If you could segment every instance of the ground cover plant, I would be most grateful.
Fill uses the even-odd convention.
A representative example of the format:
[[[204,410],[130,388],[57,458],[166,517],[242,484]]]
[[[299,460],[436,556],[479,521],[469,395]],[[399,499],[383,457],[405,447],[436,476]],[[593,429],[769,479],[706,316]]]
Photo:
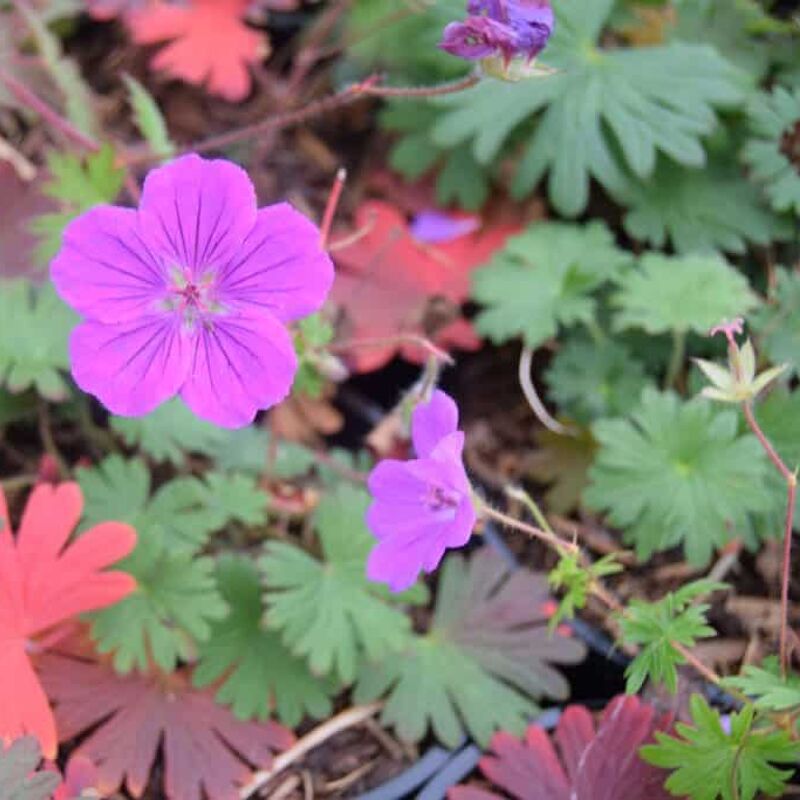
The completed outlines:
[[[800,785],[800,574],[795,544],[800,434],[800,5],[788,0],[0,0],[0,800],[331,798],[427,798],[554,800],[748,800],[795,795]]]

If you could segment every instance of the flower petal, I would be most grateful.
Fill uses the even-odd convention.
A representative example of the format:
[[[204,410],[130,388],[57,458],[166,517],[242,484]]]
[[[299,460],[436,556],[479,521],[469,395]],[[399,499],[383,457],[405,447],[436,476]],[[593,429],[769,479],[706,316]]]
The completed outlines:
[[[413,412],[411,426],[414,449],[419,458],[427,458],[443,438],[456,431],[458,426],[458,409],[454,401],[447,394],[440,390],[436,390],[428,402],[418,405]]]
[[[159,251],[170,258],[174,267],[187,269],[195,277],[229,262],[251,230],[256,220],[256,198],[252,183],[244,170],[230,162],[222,160],[205,160],[196,155],[187,155],[149,173],[145,181],[139,213],[142,227],[147,229],[149,238],[158,244]]]
[[[81,389],[97,397],[112,413],[123,416],[140,416],[148,413],[178,392],[186,377],[191,356],[190,341],[177,316],[165,315],[145,318],[113,325],[90,321],[84,322],[74,330],[70,340],[70,354],[73,377]]]
[[[267,312],[258,317],[215,318],[213,322],[199,329],[188,378],[181,391],[181,397],[198,416],[223,427],[232,428],[242,427],[252,422],[258,410],[269,408],[284,399],[290,391],[297,368],[297,360],[291,338],[282,323]]]
[[[66,229],[61,249],[51,265],[51,278],[60,296],[81,315],[103,322],[115,322],[132,319],[154,311],[158,302],[166,296],[166,266],[153,249],[142,229],[136,211],[112,206],[97,206],[74,220]]]
[[[432,525],[431,529],[420,529],[418,537],[411,539],[400,537],[394,537],[380,541],[373,549],[368,558],[366,570],[367,576],[370,580],[388,584],[393,593],[404,591],[414,584],[426,563],[439,563],[444,552],[444,545],[436,538],[436,527]]]
[[[288,203],[280,203],[259,210],[256,223],[244,242],[240,252],[220,271],[219,284],[220,300],[226,305],[259,311],[266,308],[280,320],[286,322],[307,316],[321,307],[331,288],[334,276],[333,265],[329,257],[320,247],[320,234],[316,226]]]

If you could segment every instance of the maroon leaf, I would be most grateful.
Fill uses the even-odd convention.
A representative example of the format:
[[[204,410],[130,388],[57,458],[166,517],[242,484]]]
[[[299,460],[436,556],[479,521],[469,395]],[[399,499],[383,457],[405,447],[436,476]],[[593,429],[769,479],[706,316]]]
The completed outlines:
[[[178,672],[168,676],[118,675],[104,665],[62,655],[48,654],[40,660],[40,676],[55,709],[60,740],[67,741],[92,728],[92,732],[81,744],[75,753],[90,759],[97,767],[99,792],[104,795],[118,791],[124,782],[129,793],[140,798],[147,786],[159,747],[164,751],[164,791],[167,800],[238,800],[239,789],[251,777],[251,767],[268,768],[274,752],[290,747],[294,740],[291,732],[275,722],[260,723],[240,721],[227,709],[216,704],[211,693],[193,689],[186,673]]]
[[[493,754],[480,759],[480,768],[486,778],[516,800],[666,800],[672,796],[664,789],[665,772],[641,761],[638,755],[639,747],[653,740],[654,731],[668,729],[672,723],[669,715],[658,716],[654,708],[642,702],[637,697],[619,696],[607,706],[596,732],[593,717],[584,706],[570,706],[562,715],[554,735],[557,750],[546,733],[536,725],[529,726],[524,742],[502,731],[494,736],[491,746]],[[470,786],[452,788],[448,795],[449,800],[499,800],[506,796]]]

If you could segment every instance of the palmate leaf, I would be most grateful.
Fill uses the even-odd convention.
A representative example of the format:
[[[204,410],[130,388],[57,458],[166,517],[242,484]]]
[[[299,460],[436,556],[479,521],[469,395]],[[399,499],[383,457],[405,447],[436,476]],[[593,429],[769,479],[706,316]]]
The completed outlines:
[[[0,787],[4,800],[48,800],[60,782],[59,776],[50,770],[37,770],[41,760],[41,752],[37,740],[33,737],[24,737],[5,744],[0,740]]]
[[[730,716],[730,733],[723,728],[719,713],[710,707],[701,695],[693,695],[689,703],[693,725],[677,723],[678,738],[656,732],[657,744],[647,745],[640,750],[642,758],[653,765],[674,771],[666,781],[666,788],[674,795],[699,800],[752,800],[761,793],[771,797],[783,796],[787,781],[793,775],[793,769],[780,769],[775,764],[793,765],[800,756],[800,745],[793,742],[785,731],[760,730],[754,726],[755,709],[751,705]]]
[[[49,283],[37,289],[24,281],[0,281],[0,384],[15,394],[33,387],[39,395],[56,402],[67,397],[67,385],[60,373],[69,369],[67,346],[70,331],[79,319],[58,297]]]
[[[761,94],[752,100],[748,110],[751,130],[753,135],[744,148],[743,157],[750,168],[753,179],[762,184],[773,207],[779,211],[790,211],[800,216],[800,88],[796,88],[794,92],[779,86],[770,94]]]
[[[225,556],[217,563],[217,578],[221,593],[230,610],[226,617],[212,624],[211,636],[198,647],[199,660],[193,676],[194,685],[204,687],[223,679],[216,694],[217,701],[230,706],[234,714],[241,719],[259,718],[264,720],[273,712],[287,725],[295,727],[306,715],[318,719],[328,717],[332,707],[330,696],[335,688],[334,682],[311,674],[304,660],[291,654],[277,633],[268,629],[263,623],[263,610],[259,575],[254,563],[243,557]]]
[[[479,764],[481,772],[494,785],[516,800],[668,800],[669,795],[663,787],[664,773],[642,761],[637,752],[641,745],[652,738],[653,731],[666,730],[670,723],[669,715],[659,716],[653,707],[634,697],[621,696],[612,700],[604,711],[597,727],[590,711],[582,706],[569,706],[560,717],[552,739],[536,724],[529,726],[523,742],[505,732],[497,733],[491,741],[491,754],[483,757]],[[448,800],[501,800],[506,796],[461,785],[448,793]]]
[[[123,674],[135,669],[146,671],[152,662],[167,672],[174,670],[180,660],[189,660],[199,643],[210,638],[212,622],[225,618],[227,607],[217,588],[213,560],[209,557],[197,557],[186,551],[169,549],[156,528],[140,529],[137,547],[133,554],[119,564],[119,569],[136,579],[138,589],[116,605],[90,615],[92,636],[100,653],[112,653],[114,669]]]
[[[768,657],[761,667],[745,665],[740,676],[733,676],[723,679],[723,685],[739,691],[753,698],[756,708],[771,711],[783,712],[800,708],[800,675],[791,673],[784,677],[781,676],[780,667],[777,657]]]
[[[64,230],[73,219],[96,205],[113,202],[121,189],[124,179],[124,170],[116,166],[116,155],[112,147],[106,144],[101,150],[90,154],[84,160],[73,154],[50,151],[47,156],[47,164],[51,177],[42,190],[45,194],[61,202],[62,208],[60,212],[43,215],[34,220],[32,230],[42,238],[37,251],[37,256],[42,263],[49,263],[59,250]]]
[[[534,128],[517,169],[513,187],[518,196],[528,195],[549,170],[548,194],[553,205],[564,215],[579,215],[588,203],[590,178],[595,178],[614,196],[625,188],[629,172],[643,179],[653,174],[659,152],[684,165],[699,167],[706,162],[701,138],[717,127],[716,108],[740,104],[746,79],[711,47],[676,43],[652,48],[601,50],[596,45],[612,9],[614,0],[574,0],[554,5],[558,17],[555,35],[541,57],[543,63],[560,71],[551,77],[512,84],[484,81],[474,88],[436,101],[446,109],[434,124],[432,136],[437,144],[450,147],[471,140],[476,160],[486,165],[495,159],[514,132],[544,111]]]
[[[366,579],[366,558],[375,541],[366,528],[364,518],[369,499],[365,491],[342,485],[322,499],[315,518],[324,560],[320,561],[293,545],[282,542],[268,542],[260,565],[265,577],[268,627],[279,631],[284,641],[293,652],[306,658],[313,672],[320,675],[336,674],[345,682],[352,682],[362,656],[375,660],[402,648],[410,637],[410,623],[405,614],[382,599],[386,592]],[[424,599],[424,591],[412,590],[412,599]]]
[[[749,320],[758,337],[759,351],[776,364],[787,363],[796,371],[800,370],[800,274],[794,271],[780,268],[775,271],[775,284],[772,288],[767,303],[763,304]]]
[[[140,417],[111,417],[111,426],[120,435],[127,445],[139,448],[158,462],[168,461],[176,465],[182,464],[190,453],[213,455],[227,436],[227,431],[198,418],[180,399],[176,398],[163,404],[150,413]]]
[[[760,190],[746,179],[731,157],[715,156],[703,169],[680,166],[660,157],[654,174],[645,181],[632,180],[619,198],[629,209],[624,218],[624,226],[630,236],[658,248],[665,248],[669,243],[679,253],[727,251],[734,253],[744,253],[749,243],[767,245],[775,238],[785,238],[789,229],[764,205]]]
[[[601,446],[590,474],[592,482],[584,494],[584,501],[592,508],[607,511],[609,521],[623,529],[626,541],[635,545],[638,555],[644,560],[655,552],[681,544],[687,561],[698,566],[707,563],[714,549],[725,544],[745,525],[749,514],[767,510],[771,497],[765,490],[767,466],[759,445],[753,436],[739,434],[739,420],[735,410],[716,410],[707,399],[699,398],[686,402],[670,392],[662,393],[646,388],[639,404],[630,417],[598,421],[592,429]]]
[[[150,783],[159,751],[163,751],[163,790],[152,794],[170,800],[233,800],[251,776],[253,767],[269,769],[274,754],[291,746],[295,740],[292,733],[275,722],[258,723],[238,721],[230,711],[216,704],[211,693],[191,688],[190,674],[182,670],[170,675],[135,675],[121,677],[103,665],[60,654],[49,654],[41,660],[40,668],[43,682],[54,705],[60,738],[67,742],[88,731],[75,752],[97,764],[98,783],[109,796],[125,787],[132,797],[141,797]]]
[[[651,383],[647,376],[643,365],[624,344],[605,339],[600,342],[594,342],[584,337],[569,339],[557,353],[545,375],[549,394],[564,413],[583,423],[590,422],[599,418],[617,416],[627,413],[638,403],[641,392],[645,386]]]
[[[523,233],[510,239],[487,267],[478,270],[473,277],[472,299],[487,307],[477,317],[476,328],[496,344],[521,336],[529,347],[537,347],[556,334],[560,326],[591,322],[595,316],[596,304],[592,294],[598,287],[621,274],[632,262],[631,256],[615,246],[612,234],[602,222],[593,222],[585,226],[560,223],[534,223]]]
[[[78,480],[87,498],[83,521],[87,524],[104,519],[113,519],[128,522],[140,532],[153,531],[171,552],[182,551],[194,552],[203,547],[210,535],[234,521],[247,525],[256,525],[265,522],[267,498],[252,478],[243,475],[208,473],[202,481],[193,477],[179,477],[162,485],[151,497],[150,490],[150,474],[144,463],[137,459],[127,460],[115,455],[107,458],[96,467],[78,470]]]
[[[642,257],[639,269],[628,273],[612,301],[618,311],[614,319],[614,327],[618,330],[640,328],[650,334],[695,332],[704,335],[720,321],[741,316],[754,307],[758,302],[745,277],[722,258],[713,256],[696,256],[673,257],[652,253]]]
[[[372,701],[389,692],[382,721],[393,726],[403,740],[420,741],[429,728],[444,745],[456,748],[466,730],[483,747],[498,728],[521,734],[527,718],[535,709],[534,700],[544,697],[563,699],[568,693],[568,683],[552,665],[580,662],[585,652],[581,643],[548,631],[545,603],[549,599],[546,578],[523,569],[512,574],[499,556],[487,548],[475,554],[468,564],[460,555],[449,555],[441,571],[433,620],[427,634],[410,638],[404,651],[372,664],[365,664],[360,671],[354,697],[358,703]]]

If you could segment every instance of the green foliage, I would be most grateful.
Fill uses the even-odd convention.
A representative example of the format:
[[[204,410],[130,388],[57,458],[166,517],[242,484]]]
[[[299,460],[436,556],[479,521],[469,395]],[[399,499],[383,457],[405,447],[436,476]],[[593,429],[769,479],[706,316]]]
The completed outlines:
[[[584,338],[572,338],[558,351],[545,375],[550,395],[563,411],[583,424],[599,418],[622,415],[628,412],[638,403],[641,392],[650,383],[643,365],[625,345],[605,338],[598,343]]]
[[[631,600],[625,615],[620,615],[619,622],[624,642],[640,646],[640,651],[626,669],[626,691],[632,694],[638,692],[648,679],[658,684],[664,684],[672,694],[677,691],[677,666],[685,662],[683,657],[675,648],[675,644],[689,648],[693,647],[698,639],[713,637],[717,632],[707,624],[706,615],[709,605],[704,603],[695,604],[696,599],[722,588],[726,585],[707,580],[698,580],[685,585],[677,592],[669,593],[658,602],[650,603],[638,600]]]
[[[32,230],[42,238],[36,252],[40,262],[48,263],[60,249],[63,233],[69,222],[96,205],[113,202],[121,189],[124,179],[124,171],[115,165],[116,155],[111,145],[105,145],[98,152],[90,154],[83,160],[72,153],[50,150],[47,156],[47,165],[51,176],[43,188],[44,193],[61,202],[62,211],[40,216],[33,221]]]
[[[203,481],[193,477],[178,477],[160,486],[154,494],[150,496],[151,476],[144,463],[137,459],[126,460],[116,455],[107,458],[96,468],[78,470],[78,480],[85,497],[84,522],[87,527],[106,520],[115,520],[130,523],[139,533],[150,532],[172,552],[181,551],[196,552],[205,545],[210,535],[234,521],[246,524],[260,524],[265,521],[266,497],[250,478],[240,475],[207,475]]]
[[[150,413],[141,417],[111,417],[111,426],[122,438],[128,446],[137,448],[151,457],[157,462],[170,462],[178,466],[184,463],[190,453],[213,455],[227,435],[225,431],[199,418],[180,400],[176,398],[163,404]]]
[[[60,783],[59,775],[49,770],[40,770],[41,754],[38,742],[35,737],[30,736],[7,742],[0,741],[0,784],[4,800],[48,800]]]
[[[559,623],[565,619],[574,617],[577,610],[584,608],[593,585],[604,577],[620,572],[623,568],[616,560],[616,555],[612,553],[585,567],[581,565],[578,555],[571,553],[561,555],[557,564],[548,575],[548,581],[551,587],[562,592],[562,597],[557,611],[550,620],[550,629],[555,630]]]
[[[643,393],[640,405],[629,417],[596,422],[593,431],[601,446],[596,461],[590,472],[592,483],[584,494],[584,501],[593,508],[608,510],[610,522],[624,529],[626,541],[634,544],[640,558],[647,559],[652,553],[682,544],[687,561],[698,566],[707,563],[714,549],[728,542],[746,522],[749,514],[765,510],[770,505],[770,496],[764,491],[767,472],[767,466],[758,442],[751,435],[740,435],[738,413],[733,410],[718,410],[702,397],[683,402],[672,392],[660,393],[647,387]]]
[[[399,81],[428,81],[458,76],[468,71],[469,65],[462,60],[445,53],[437,47],[443,29],[449,22],[465,17],[465,3],[461,0],[438,0],[419,2],[404,0],[355,0],[346,18],[345,38],[352,43],[348,49],[348,54],[363,71],[385,70]]]
[[[758,337],[760,351],[774,363],[787,363],[796,371],[800,369],[800,274],[781,268],[775,272],[775,284],[770,293],[768,302],[762,305],[750,318],[750,322]]]
[[[137,127],[140,131],[155,155],[167,158],[175,153],[176,147],[170,138],[165,120],[154,98],[142,84],[130,75],[123,75],[123,80],[129,93],[129,100]]]
[[[632,260],[628,254],[617,248],[609,229],[602,222],[594,222],[585,226],[557,223],[534,223],[523,233],[510,239],[489,265],[474,274],[472,298],[487,307],[477,318],[476,324],[480,333],[498,344],[521,335],[529,347],[537,347],[556,334],[560,325],[590,324],[594,319],[598,307],[592,293],[601,285],[622,273]]]
[[[0,385],[16,394],[33,387],[40,396],[55,401],[65,400],[68,392],[67,386],[60,372],[69,368],[67,345],[70,331],[79,319],[58,297],[50,284],[35,288],[24,281],[0,281]]]
[[[432,125],[441,112],[424,101],[404,101],[390,102],[379,118],[382,126],[401,135],[390,152],[389,161],[392,168],[411,181],[419,180],[430,170],[437,166],[441,167],[436,184],[437,201],[443,206],[455,204],[466,210],[479,210],[486,202],[490,189],[488,169],[476,160],[468,143],[451,148],[439,146],[432,138]]]
[[[375,540],[365,527],[364,516],[370,498],[364,491],[342,484],[322,500],[315,516],[324,561],[320,561],[293,545],[283,542],[270,542],[260,563],[266,582],[267,621],[269,626],[280,631],[283,639],[294,653],[306,657],[313,672],[322,675],[336,673],[345,683],[353,680],[362,654],[373,661],[400,649],[406,644],[410,631],[409,619],[400,611],[384,601],[381,588],[366,579],[366,559]]]
[[[221,594],[230,609],[228,615],[212,624],[210,637],[198,647],[199,660],[193,675],[195,686],[203,687],[222,680],[216,695],[218,702],[230,706],[239,719],[266,718],[273,712],[287,725],[295,728],[306,715],[316,718],[329,716],[332,706],[329,695],[334,687],[332,682],[314,677],[309,671],[304,660],[291,655],[278,634],[263,625],[263,612],[258,572],[253,562],[244,557],[224,556],[217,562],[217,579]]]
[[[749,167],[753,178],[763,186],[772,205],[777,211],[791,211],[800,216],[800,87],[792,91],[778,86],[771,94],[762,93],[751,101],[748,112],[753,136],[744,147],[743,156]]]
[[[624,218],[624,227],[630,236],[658,248],[665,248],[669,243],[679,253],[726,251],[743,254],[749,244],[767,245],[775,238],[785,238],[788,231],[763,203],[760,191],[747,180],[730,153],[722,157],[713,157],[704,168],[681,167],[663,158],[659,158],[654,174],[646,180],[631,181],[620,198],[629,209]]]
[[[639,751],[643,759],[656,766],[674,770],[665,785],[672,794],[697,800],[753,800],[761,793],[771,797],[782,797],[793,769],[779,769],[775,764],[793,765],[800,756],[800,746],[791,741],[787,732],[757,728],[754,724],[755,709],[750,705],[730,717],[730,733],[725,732],[718,712],[710,707],[700,695],[693,695],[689,703],[693,724],[677,723],[678,738],[656,731],[657,744],[647,745]]]
[[[639,269],[627,274],[613,300],[614,305],[619,309],[614,321],[615,329],[641,328],[650,334],[695,332],[703,335],[723,320],[741,316],[756,305],[757,299],[751,290],[745,277],[721,258],[713,256],[693,256],[673,257],[652,253],[642,256]]]
[[[553,206],[564,215],[577,215],[587,207],[591,177],[616,196],[625,190],[630,172],[643,179],[653,175],[659,151],[684,166],[702,167],[706,159],[701,139],[717,126],[715,108],[737,106],[742,100],[746,79],[710,47],[678,43],[638,49],[600,49],[597,44],[613,6],[613,0],[574,0],[554,5],[558,20],[554,37],[539,59],[559,71],[552,76],[509,84],[488,80],[471,89],[436,101],[446,109],[434,124],[432,137],[439,146],[453,146],[470,140],[477,161],[486,165],[498,157],[517,130],[527,142],[512,185],[518,197],[529,194],[549,170],[548,193]]]
[[[388,693],[382,721],[393,725],[401,739],[419,742],[430,727],[437,738],[450,748],[460,745],[465,728],[480,746],[486,746],[496,728],[521,734],[535,708],[532,701],[543,696],[564,699],[568,685],[549,663],[574,663],[583,657],[583,646],[569,638],[548,633],[542,606],[548,598],[544,577],[522,570],[510,575],[500,557],[486,549],[474,555],[468,565],[460,555],[449,555],[441,570],[433,620],[427,634],[410,638],[404,651],[375,664],[365,664],[360,671],[355,693],[355,702],[369,702]]]
[[[313,314],[300,321],[295,338],[295,348],[297,353],[299,364],[293,387],[293,392],[319,397],[325,385],[325,377],[319,370],[320,360],[326,358],[325,347],[333,340],[334,334],[333,326],[319,314]]]
[[[189,551],[171,549],[156,527],[144,527],[137,530],[138,540],[136,548],[131,555],[119,563],[118,568],[136,578],[137,589],[121,601],[112,606],[90,615],[92,636],[100,653],[113,653],[113,665],[118,672],[127,673],[133,669],[148,670],[151,661],[167,672],[174,670],[180,660],[190,660],[198,643],[208,639],[211,634],[211,622],[225,618],[227,607],[216,586],[213,559],[206,557],[193,557]]]
[[[749,664],[744,667],[741,675],[723,679],[723,686],[736,690],[753,698],[755,707],[761,710],[781,712],[800,708],[800,676],[793,673],[782,678],[777,657],[768,657],[760,668]]]

